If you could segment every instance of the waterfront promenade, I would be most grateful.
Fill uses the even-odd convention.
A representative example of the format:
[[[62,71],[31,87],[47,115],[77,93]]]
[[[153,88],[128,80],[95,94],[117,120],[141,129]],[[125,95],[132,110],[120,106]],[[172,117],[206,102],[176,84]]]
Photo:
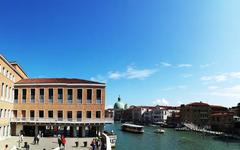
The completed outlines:
[[[21,150],[25,150],[25,148],[21,148],[24,146],[24,142],[26,142],[28,142],[30,146],[30,150],[41,150],[45,149],[47,150],[51,150],[58,147],[57,138],[58,137],[45,137],[41,138],[39,143],[38,145],[34,145],[33,142],[33,137],[24,137],[24,140],[25,141],[20,144]],[[66,138],[67,142],[66,146],[66,150],[73,150],[75,149],[88,150],[90,149],[90,145],[93,138]],[[8,144],[10,150],[14,145],[17,147],[18,147],[18,143],[19,137],[15,136],[14,136],[4,140],[0,141],[0,150],[3,150],[5,145]],[[79,147],[77,147],[76,148],[75,143],[77,140],[79,143]],[[83,142],[86,141],[87,141],[87,147],[84,147]]]

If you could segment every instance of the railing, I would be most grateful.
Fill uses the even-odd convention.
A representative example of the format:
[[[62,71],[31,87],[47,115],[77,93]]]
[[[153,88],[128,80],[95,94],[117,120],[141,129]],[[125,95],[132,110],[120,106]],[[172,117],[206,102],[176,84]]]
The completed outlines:
[[[113,123],[113,118],[94,118],[90,119],[78,118],[41,118],[33,117],[25,118],[27,117],[24,117],[20,118],[10,118],[11,122],[21,122],[38,123]]]

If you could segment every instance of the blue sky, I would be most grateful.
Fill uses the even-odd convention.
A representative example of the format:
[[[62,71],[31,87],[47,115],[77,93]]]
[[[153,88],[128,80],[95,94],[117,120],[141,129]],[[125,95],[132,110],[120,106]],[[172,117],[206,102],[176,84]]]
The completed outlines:
[[[148,1],[142,0],[101,1],[97,0],[70,1],[56,0],[24,0],[20,1],[14,0],[6,1],[0,0],[0,53],[10,60],[16,60],[24,69],[30,77],[70,77],[88,79],[106,82],[107,86],[107,107],[112,106],[120,93],[123,100],[129,104],[142,105],[151,105],[160,104],[177,105],[194,101],[200,101],[227,106],[233,106],[240,102],[240,11],[240,1],[234,0],[214,0],[210,1],[206,0],[198,1],[189,0],[175,1],[152,0]]]

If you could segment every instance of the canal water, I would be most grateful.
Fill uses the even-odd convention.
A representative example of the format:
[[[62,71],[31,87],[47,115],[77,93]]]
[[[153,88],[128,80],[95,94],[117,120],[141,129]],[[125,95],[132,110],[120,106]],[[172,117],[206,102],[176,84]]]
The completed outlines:
[[[182,131],[176,131],[173,129],[165,129],[165,133],[163,134],[158,134],[154,133],[156,127],[149,127],[145,126],[144,129],[145,132],[142,134],[137,134],[126,132],[124,132],[120,130],[121,124],[110,124],[105,126],[105,129],[110,131],[112,130],[116,133],[118,138],[117,141],[115,150],[240,150],[240,141],[229,141],[227,142],[213,136],[205,136],[199,133]]]

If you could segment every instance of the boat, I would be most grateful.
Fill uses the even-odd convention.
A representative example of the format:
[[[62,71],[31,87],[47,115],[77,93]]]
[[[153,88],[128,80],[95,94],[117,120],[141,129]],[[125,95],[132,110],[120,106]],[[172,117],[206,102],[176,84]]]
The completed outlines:
[[[165,130],[161,129],[157,129],[153,132],[158,133],[165,133]]]
[[[113,149],[116,145],[117,136],[113,131],[113,129],[110,133],[109,131],[104,131],[104,132],[110,139],[111,146]]]
[[[137,125],[133,124],[126,123],[122,124],[121,128],[123,132],[124,131],[136,133],[144,133],[144,128],[143,130],[144,126]]]

